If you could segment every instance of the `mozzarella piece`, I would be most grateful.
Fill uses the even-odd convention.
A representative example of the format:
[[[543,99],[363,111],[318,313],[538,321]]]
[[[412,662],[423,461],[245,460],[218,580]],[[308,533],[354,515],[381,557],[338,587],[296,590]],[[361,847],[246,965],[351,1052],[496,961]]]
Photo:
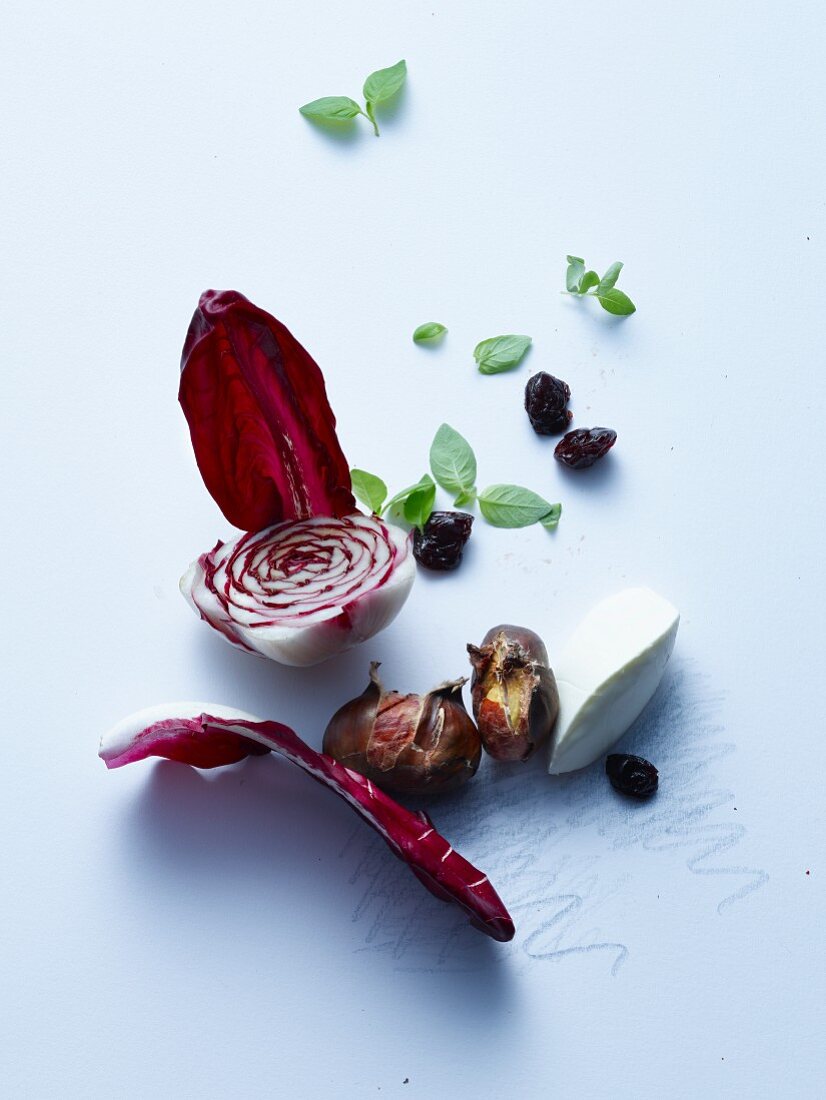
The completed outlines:
[[[647,588],[630,588],[602,601],[581,622],[554,665],[560,704],[558,720],[551,744],[549,772],[558,774],[585,767],[607,752],[635,721],[655,692],[673,649],[679,622],[679,613],[669,602]]]

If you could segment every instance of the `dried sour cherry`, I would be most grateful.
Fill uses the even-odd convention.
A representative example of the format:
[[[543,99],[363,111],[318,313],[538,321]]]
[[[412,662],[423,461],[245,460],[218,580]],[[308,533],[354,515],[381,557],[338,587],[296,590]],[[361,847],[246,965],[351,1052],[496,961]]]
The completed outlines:
[[[415,528],[413,542],[414,557],[425,568],[438,571],[447,571],[457,568],[461,561],[464,547],[470,536],[474,517],[468,513],[449,511],[434,511],[430,516],[423,529]]]
[[[525,390],[525,408],[533,428],[539,435],[550,435],[559,434],[565,431],[573,416],[572,412],[566,408],[571,392],[567,383],[546,372],[539,372],[528,380]]]
[[[658,770],[652,763],[641,757],[629,754],[609,754],[606,760],[606,773],[613,788],[620,793],[639,798],[650,797],[658,788]]]
[[[611,449],[617,438],[617,432],[603,427],[577,429],[567,433],[555,447],[554,458],[570,468],[578,469],[591,466]]]

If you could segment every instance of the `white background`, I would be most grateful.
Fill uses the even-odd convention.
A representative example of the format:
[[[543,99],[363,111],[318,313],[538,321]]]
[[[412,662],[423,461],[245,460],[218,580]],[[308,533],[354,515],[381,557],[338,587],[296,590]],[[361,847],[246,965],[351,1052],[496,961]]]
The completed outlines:
[[[1,1091],[11,1097],[817,1096],[823,1087],[823,585],[824,311],[823,4],[652,3],[199,3],[7,3],[2,7],[2,217],[3,679]],[[188,561],[230,531],[200,482],[176,398],[179,349],[199,292],[233,286],[285,321],[323,367],[347,457],[399,487],[420,477],[433,431],[446,419],[473,442],[481,483],[515,480],[564,503],[558,533],[497,531],[478,521],[466,562],[454,577],[421,577],[403,614],[381,638],[317,670],[286,670],[232,651],[191,614],[176,589]],[[362,689],[371,657],[395,687],[417,691],[465,671],[464,645],[502,618],[534,626],[554,651],[594,601],[633,582],[651,585],[684,612],[671,674],[641,728],[627,740],[661,765],[661,791],[653,806],[621,804],[599,771],[552,781],[536,765],[500,773],[488,761],[465,798],[431,808],[438,826],[491,875],[520,926],[512,946],[494,945],[456,922],[329,793],[271,757],[208,776],[166,763],[107,773],[95,754],[100,732],[130,710],[172,698],[210,698],[290,722],[315,746],[333,709]],[[569,381],[577,425],[607,424],[620,434],[609,460],[583,475],[565,474],[520,408],[524,381],[541,368]],[[298,116],[299,104],[328,93],[358,96],[364,76],[406,56],[410,83],[376,140],[362,119],[348,137],[329,137]],[[567,251],[602,269],[618,258],[638,314],[622,322],[560,296]],[[519,372],[484,379],[470,357],[477,340],[502,332],[529,332],[535,345]],[[415,348],[409,333],[430,318],[450,326],[442,349]]]

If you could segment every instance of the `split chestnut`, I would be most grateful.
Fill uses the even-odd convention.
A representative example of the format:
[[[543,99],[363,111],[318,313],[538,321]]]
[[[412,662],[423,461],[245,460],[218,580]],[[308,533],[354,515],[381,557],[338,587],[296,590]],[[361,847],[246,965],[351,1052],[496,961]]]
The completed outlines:
[[[555,677],[549,666],[547,650],[540,637],[533,630],[503,623],[488,631],[479,647],[469,644],[467,648],[473,669],[471,688],[473,711],[484,747],[497,760],[525,760],[539,744],[548,740],[558,714],[559,700]]]

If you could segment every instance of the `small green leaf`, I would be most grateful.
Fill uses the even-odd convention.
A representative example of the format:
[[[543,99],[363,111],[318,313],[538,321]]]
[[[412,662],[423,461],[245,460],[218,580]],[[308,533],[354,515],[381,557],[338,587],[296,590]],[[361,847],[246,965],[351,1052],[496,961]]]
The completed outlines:
[[[585,272],[584,259],[571,256],[567,256],[568,266],[566,273],[566,287],[569,293],[579,293],[580,282]]]
[[[340,96],[333,96],[318,99],[299,107],[300,114],[314,121],[329,122],[346,122],[363,113],[361,107],[353,100],[348,97]]]
[[[404,505],[404,518],[411,524],[423,528],[432,513],[435,501],[436,487],[432,484],[415,489],[407,499]]]
[[[541,525],[549,530],[553,530],[557,528],[562,511],[562,505],[558,503],[551,506],[547,514],[540,519]]]
[[[509,334],[486,339],[477,344],[473,354],[478,366],[479,371],[484,374],[494,374],[506,371],[518,365],[526,353],[532,342],[531,336]]]
[[[579,287],[578,294],[584,294],[591,288],[599,284],[600,280],[598,275],[594,270],[589,270],[584,274]]]
[[[472,504],[476,499],[477,494],[475,487],[472,489],[460,492],[454,499],[454,507],[463,507]]]
[[[414,332],[412,338],[414,342],[418,343],[435,341],[448,332],[447,328],[443,324],[435,322],[427,322],[417,327]]]
[[[435,436],[429,452],[430,468],[436,482],[449,492],[462,496],[471,493],[475,493],[475,484],[477,465],[474,453],[468,442],[454,429],[445,423],[441,425]]]
[[[598,282],[599,290],[602,291],[608,290],[614,287],[621,271],[624,266],[622,262],[614,262],[607,270],[603,276]]]
[[[373,513],[380,514],[382,506],[387,496],[387,486],[380,478],[368,472],[356,468],[350,470],[352,490],[357,499],[370,508]]]
[[[363,87],[363,93],[368,105],[386,101],[396,94],[402,87],[405,82],[407,73],[406,62],[402,60],[393,66],[373,72],[366,80]]]
[[[634,313],[636,308],[630,298],[622,291],[614,288],[603,291],[598,288],[594,293],[605,310],[612,314],[620,316],[626,316]]]
[[[409,486],[393,496],[384,506],[382,510],[383,514],[387,515],[397,512],[403,512],[403,506],[410,496],[416,491],[423,488],[433,487],[435,492],[435,484],[429,474],[425,474],[418,482],[413,485]]]
[[[520,486],[504,484],[488,486],[479,496],[479,504],[483,516],[493,526],[505,528],[519,528],[529,526],[550,516],[556,506],[550,504],[537,494]]]

